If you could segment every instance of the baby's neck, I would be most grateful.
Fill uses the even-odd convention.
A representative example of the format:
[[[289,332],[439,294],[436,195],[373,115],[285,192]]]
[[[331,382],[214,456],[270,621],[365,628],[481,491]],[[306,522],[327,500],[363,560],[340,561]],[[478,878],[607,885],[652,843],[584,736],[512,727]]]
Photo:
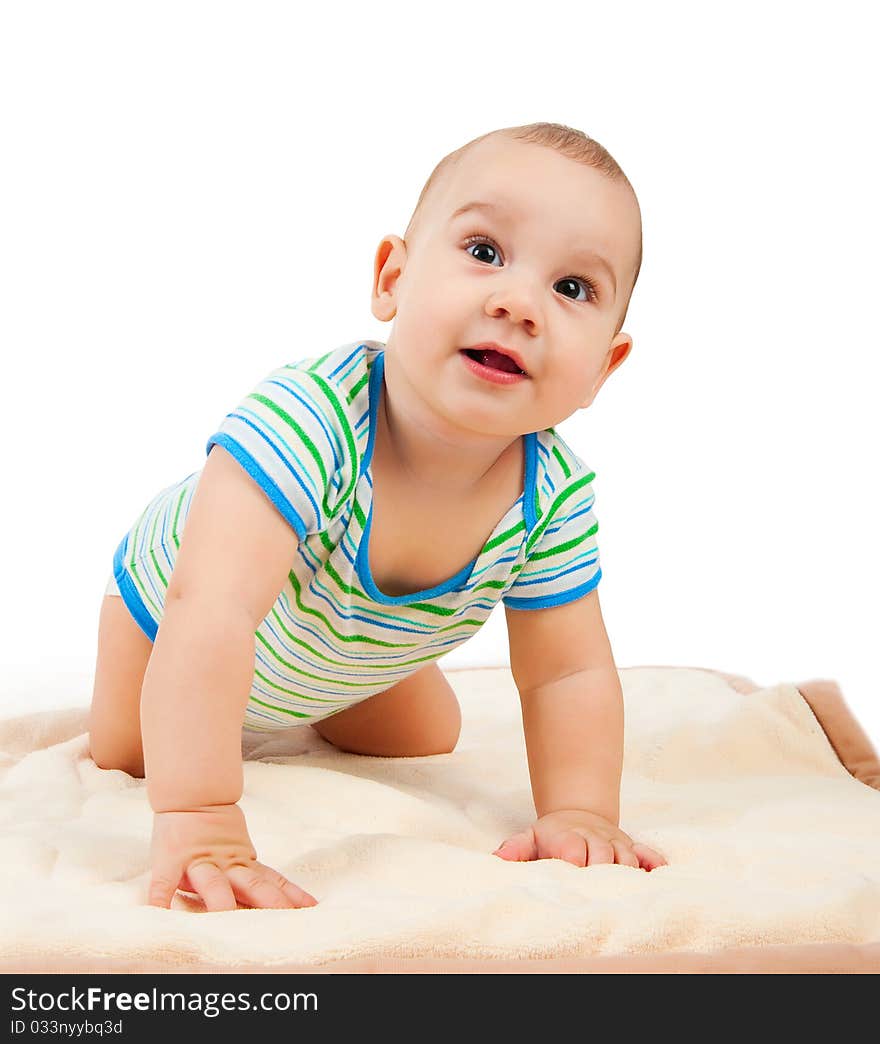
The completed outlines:
[[[397,377],[386,353],[384,378],[386,383],[381,392],[377,412],[375,442],[373,449],[373,462],[428,495],[448,497],[472,495],[522,459],[521,436],[506,441],[499,439],[491,446],[491,441],[475,439],[469,442],[465,431],[458,436],[442,431],[436,417],[426,418],[410,406],[406,396],[406,387],[400,395]]]

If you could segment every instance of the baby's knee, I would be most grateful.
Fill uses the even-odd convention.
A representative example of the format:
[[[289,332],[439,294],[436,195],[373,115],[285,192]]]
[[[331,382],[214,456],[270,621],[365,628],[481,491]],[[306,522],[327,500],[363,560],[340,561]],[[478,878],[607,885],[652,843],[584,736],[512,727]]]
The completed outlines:
[[[145,773],[142,751],[129,749],[126,745],[122,744],[110,737],[103,737],[92,729],[89,733],[89,754],[98,768],[109,770],[117,769],[126,773],[135,778],[145,778]]]

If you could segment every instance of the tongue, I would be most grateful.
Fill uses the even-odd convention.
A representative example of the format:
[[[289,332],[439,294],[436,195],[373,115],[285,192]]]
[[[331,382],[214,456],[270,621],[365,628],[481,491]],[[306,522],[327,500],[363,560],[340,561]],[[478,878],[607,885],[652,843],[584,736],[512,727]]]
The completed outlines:
[[[481,350],[480,354],[481,362],[490,367],[509,372],[519,373],[520,369],[511,358],[503,354],[493,350]]]

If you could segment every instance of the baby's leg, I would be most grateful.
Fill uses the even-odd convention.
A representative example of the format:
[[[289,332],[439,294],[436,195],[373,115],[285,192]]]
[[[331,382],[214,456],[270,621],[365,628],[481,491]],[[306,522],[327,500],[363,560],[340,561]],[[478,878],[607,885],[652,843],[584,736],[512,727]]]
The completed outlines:
[[[454,690],[436,663],[431,663],[384,691],[314,724],[313,728],[324,738],[346,752],[375,756],[398,757],[424,756],[451,752],[457,743],[461,727],[461,712]]]
[[[132,618],[120,596],[106,595],[103,600],[99,622],[98,648],[93,695],[89,717],[89,740],[91,757],[100,768],[120,769],[135,777],[144,778],[144,767],[139,710],[142,683],[153,645]]]

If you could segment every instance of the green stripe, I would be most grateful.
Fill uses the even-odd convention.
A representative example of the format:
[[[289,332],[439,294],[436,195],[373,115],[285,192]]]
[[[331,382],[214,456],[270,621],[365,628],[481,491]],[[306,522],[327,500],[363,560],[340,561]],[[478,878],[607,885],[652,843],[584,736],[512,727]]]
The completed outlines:
[[[291,709],[277,706],[263,701],[251,694],[248,702],[253,703],[271,710],[284,713],[294,717],[303,718],[311,718],[314,716],[303,712],[295,711]]]
[[[481,556],[485,554],[500,544],[504,543],[512,539],[516,534],[525,529],[524,519],[520,519],[520,521],[494,538],[488,541],[481,552]]]
[[[564,552],[578,545],[598,531],[598,522],[584,533],[575,538],[551,548],[544,550],[534,552],[530,557],[530,561],[534,561],[556,555]]]
[[[178,522],[182,504],[187,492],[187,488],[185,486],[181,493],[177,503],[175,515],[172,526],[172,534],[177,550],[180,546],[180,542],[178,538]]]
[[[347,397],[347,401],[350,405],[360,392],[362,388],[366,386],[369,380],[369,369],[352,388]]]
[[[129,564],[129,571],[137,587],[139,588],[142,599],[152,607],[154,619],[162,615],[162,608],[156,604],[147,588],[140,576],[137,567],[139,562],[136,558],[136,548],[138,544],[138,535],[140,531],[141,525],[149,509],[141,515],[136,524],[133,537],[130,542],[131,550],[131,558]]]
[[[325,360],[332,354],[332,350],[317,358],[307,369],[307,372],[311,372],[316,371]],[[298,368],[294,365],[290,365],[283,368],[294,370]]]
[[[282,693],[302,699],[320,703],[338,703],[339,699],[324,699],[306,694],[297,692],[292,689],[286,688],[272,681],[259,671],[256,668],[253,674],[268,685]],[[311,675],[301,671],[297,673],[306,674],[307,677],[316,678],[322,678],[318,675]],[[257,635],[262,639],[262,636]],[[290,664],[284,664],[290,666]]]
[[[595,476],[595,472],[590,472],[559,493],[542,519],[540,523],[536,526],[527,542],[527,558],[531,557],[531,550],[555,516],[562,504],[578,490],[590,483]]]
[[[552,453],[558,462],[566,479],[570,478],[571,471],[566,460],[560,452],[558,446],[554,444],[552,448]]]
[[[304,429],[278,402],[259,392],[253,392],[246,397],[261,403],[294,431],[315,462],[321,476],[322,500],[322,511],[329,521],[342,509],[354,486],[357,458],[357,452],[352,431],[341,405],[329,384],[319,374],[311,374],[313,380],[335,413],[345,438],[350,468],[348,487],[339,493],[339,500],[335,508],[331,508],[328,499],[330,492],[329,479],[322,454]]]
[[[168,582],[163,574],[157,558],[153,549],[156,543],[156,533],[161,512],[157,510],[154,516],[153,526],[150,537],[150,546],[149,553],[155,566],[155,570],[158,575],[163,587],[167,588]]]

